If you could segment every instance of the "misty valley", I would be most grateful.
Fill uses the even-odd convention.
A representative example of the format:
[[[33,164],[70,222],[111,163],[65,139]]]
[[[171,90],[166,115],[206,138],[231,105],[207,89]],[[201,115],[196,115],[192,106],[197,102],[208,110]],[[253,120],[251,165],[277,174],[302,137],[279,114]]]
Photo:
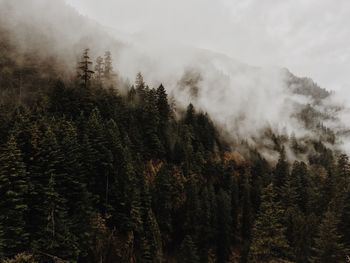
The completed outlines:
[[[0,263],[163,263],[350,263],[350,127],[347,120],[350,108],[340,102],[338,92],[325,89],[310,78],[297,76],[287,69],[254,67],[224,55],[204,49],[171,45],[160,48],[145,42],[130,41],[131,37],[116,36],[93,20],[79,13],[64,1],[30,0],[0,0]]]

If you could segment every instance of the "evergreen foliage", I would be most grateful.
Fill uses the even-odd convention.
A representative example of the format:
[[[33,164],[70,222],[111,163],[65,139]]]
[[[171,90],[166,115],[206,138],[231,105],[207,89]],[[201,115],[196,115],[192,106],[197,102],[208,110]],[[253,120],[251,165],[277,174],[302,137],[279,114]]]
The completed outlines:
[[[50,81],[45,81],[28,69],[32,76],[28,82],[38,79],[43,85],[41,91],[32,94],[30,99],[13,104],[13,95],[0,98],[0,259],[6,262],[98,262],[260,262],[344,262],[349,252],[350,240],[350,171],[348,157],[330,149],[320,140],[310,140],[311,151],[306,151],[296,137],[285,138],[271,133],[274,149],[281,154],[276,164],[266,161],[257,150],[243,143],[238,147],[225,141],[208,114],[197,110],[193,103],[184,109],[175,110],[164,85],[154,88],[147,86],[141,73],[137,74],[135,85],[129,85],[121,79],[116,80],[110,51],[96,60],[95,73],[91,69],[93,65],[87,48],[79,64],[79,75],[74,80],[58,80],[54,74]],[[289,143],[296,152],[305,154],[305,162],[297,161],[291,164],[286,155],[286,148]],[[11,75],[1,79],[1,84],[12,88]],[[15,67],[9,62],[3,62],[9,67]],[[25,70],[17,65],[15,70]]]

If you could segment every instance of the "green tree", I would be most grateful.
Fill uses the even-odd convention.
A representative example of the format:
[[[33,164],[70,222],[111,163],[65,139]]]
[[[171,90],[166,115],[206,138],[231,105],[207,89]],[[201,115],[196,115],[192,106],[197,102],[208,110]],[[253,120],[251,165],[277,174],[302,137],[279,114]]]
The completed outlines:
[[[319,234],[315,241],[315,253],[314,262],[320,263],[339,262],[345,262],[347,251],[343,243],[342,242],[342,238],[338,231],[337,227],[339,222],[333,211],[327,210],[324,216],[319,229]]]
[[[159,117],[159,124],[158,133],[163,146],[165,149],[169,149],[169,144],[168,135],[169,131],[168,130],[169,126],[169,122],[171,115],[171,111],[169,103],[168,104],[167,94],[162,84],[161,84],[156,91],[157,99],[157,106]]]
[[[181,245],[179,256],[179,261],[185,263],[195,263],[199,262],[199,257],[198,257],[196,245],[194,243],[191,237],[192,236],[187,235],[184,239]]]
[[[104,71],[103,73],[105,79],[110,80],[113,74],[113,73],[112,56],[110,51],[106,51],[104,57]]]
[[[0,160],[0,194],[1,198],[0,203],[0,256],[11,257],[20,252],[26,251],[28,248],[29,234],[26,228],[26,215],[28,208],[26,199],[28,191],[28,180],[26,172],[26,168],[22,158],[22,154],[18,148],[14,135],[10,135],[7,144],[1,149]]]
[[[254,225],[252,233],[252,241],[248,258],[248,262],[282,262],[287,260],[288,258],[290,248],[284,233],[285,233],[285,229],[282,223],[283,211],[280,206],[280,205],[276,200],[276,195],[274,192],[273,186],[271,183],[263,190],[261,207]]]
[[[71,223],[68,217],[67,201],[62,194],[65,191],[67,175],[61,170],[64,158],[57,142],[57,138],[50,127],[46,127],[39,142],[36,140],[38,132],[34,128],[31,142],[34,150],[32,162],[29,168],[30,174],[30,187],[29,224],[32,235],[32,248],[36,250],[51,254],[58,257],[71,260],[76,260],[78,251],[76,238],[70,230],[72,228]]]
[[[274,172],[274,186],[277,190],[277,197],[280,198],[283,191],[281,189],[284,184],[287,177],[289,173],[289,167],[288,163],[286,159],[286,155],[284,147],[283,147],[280,154],[280,157],[276,165]]]
[[[170,174],[167,165],[163,165],[157,176],[155,180],[155,187],[153,197],[152,199],[153,203],[153,209],[157,218],[157,219],[162,236],[163,243],[164,245],[169,243],[171,239],[171,234],[173,230],[172,227],[172,195],[171,197],[172,192],[172,188]]]
[[[225,191],[221,189],[218,194],[217,199],[217,238],[216,236],[217,242],[217,262],[222,263],[226,262],[230,254],[231,236],[232,230],[231,226],[232,222],[231,213],[231,199],[229,195]]]
[[[79,75],[78,73],[79,78],[83,81],[83,85],[86,89],[88,87],[88,83],[90,80],[94,72],[90,69],[92,64],[92,62],[90,59],[89,53],[89,49],[85,49],[82,56],[81,60],[79,63],[78,70],[79,68]]]
[[[145,104],[143,108],[142,121],[142,127],[144,131],[145,143],[146,148],[147,146],[147,153],[149,153],[147,157],[159,157],[163,155],[164,151],[163,145],[162,145],[158,134],[159,120],[160,120],[158,111],[157,106],[157,100],[156,91],[153,89],[151,89],[146,96]]]
[[[104,65],[103,60],[103,58],[99,56],[98,58],[97,56],[95,67],[95,76],[98,81],[101,81],[104,75],[104,70],[103,65],[104,67],[103,63]]]

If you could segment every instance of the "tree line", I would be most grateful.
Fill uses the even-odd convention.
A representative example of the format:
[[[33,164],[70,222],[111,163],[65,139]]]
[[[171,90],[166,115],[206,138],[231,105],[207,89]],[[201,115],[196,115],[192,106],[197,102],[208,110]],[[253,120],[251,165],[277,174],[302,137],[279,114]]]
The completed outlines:
[[[3,262],[207,262],[325,262],[346,262],[350,246],[350,168],[348,156],[335,152],[327,147],[327,143],[317,140],[310,142],[313,149],[304,161],[287,162],[285,145],[290,144],[295,151],[300,145],[293,135],[282,143],[275,134],[275,147],[279,154],[278,164],[272,164],[265,160],[256,149],[247,146],[248,153],[243,157],[222,137],[219,130],[207,114],[198,110],[191,104],[185,109],[175,110],[163,85],[153,88],[147,86],[141,73],[137,74],[134,84],[122,93],[116,82],[117,74],[113,71],[111,53],[107,51],[104,58],[98,56],[94,68],[87,48],[78,64],[78,75],[73,81],[51,80],[46,82],[48,88],[36,93],[29,103],[14,104],[10,99],[2,100],[0,115],[0,257]],[[28,80],[40,83],[35,75]]]

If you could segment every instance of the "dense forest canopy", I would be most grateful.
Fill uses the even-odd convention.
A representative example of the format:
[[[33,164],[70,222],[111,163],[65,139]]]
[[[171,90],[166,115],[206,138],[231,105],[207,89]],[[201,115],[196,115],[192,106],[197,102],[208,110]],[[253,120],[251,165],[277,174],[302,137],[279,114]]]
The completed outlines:
[[[312,97],[313,104],[301,105],[295,116],[313,136],[298,137],[294,134],[277,133],[267,126],[253,144],[245,138],[233,141],[211,115],[189,103],[186,107],[179,106],[163,85],[153,87],[148,85],[140,72],[131,85],[119,74],[110,51],[93,56],[90,49],[81,50],[81,57],[72,68],[78,71],[62,69],[62,58],[51,56],[39,56],[39,50],[21,50],[6,28],[1,28],[0,33],[0,261],[9,263],[26,262],[182,262],[188,263],[261,262],[313,262],[317,263],[346,262],[350,254],[350,158],[336,147],[337,135],[333,130],[324,126],[322,121],[332,118],[317,108],[321,100],[331,94],[308,79],[299,79],[288,72],[289,87],[295,93]],[[181,81],[196,94],[201,88],[185,76]],[[192,72],[196,77],[199,82],[201,76]]]
[[[226,142],[208,115],[195,109],[191,103],[184,111],[177,109],[170,101],[163,85],[153,88],[147,86],[140,72],[134,84],[121,93],[116,85],[118,76],[114,73],[109,51],[93,63],[86,48],[77,66],[79,74],[71,81],[56,79],[50,68],[28,60],[25,65],[19,65],[6,56],[12,48],[3,44],[1,67],[1,110],[0,194],[0,254],[2,258],[15,258],[5,262],[141,262],[345,262],[350,242],[349,224],[350,170],[348,156],[334,153],[327,145],[331,142],[318,140],[300,143],[297,138],[270,134],[279,157],[277,164],[267,162],[257,150],[243,144],[249,154],[242,155]],[[307,160],[290,163],[286,158],[286,145],[296,152],[305,152]]]

